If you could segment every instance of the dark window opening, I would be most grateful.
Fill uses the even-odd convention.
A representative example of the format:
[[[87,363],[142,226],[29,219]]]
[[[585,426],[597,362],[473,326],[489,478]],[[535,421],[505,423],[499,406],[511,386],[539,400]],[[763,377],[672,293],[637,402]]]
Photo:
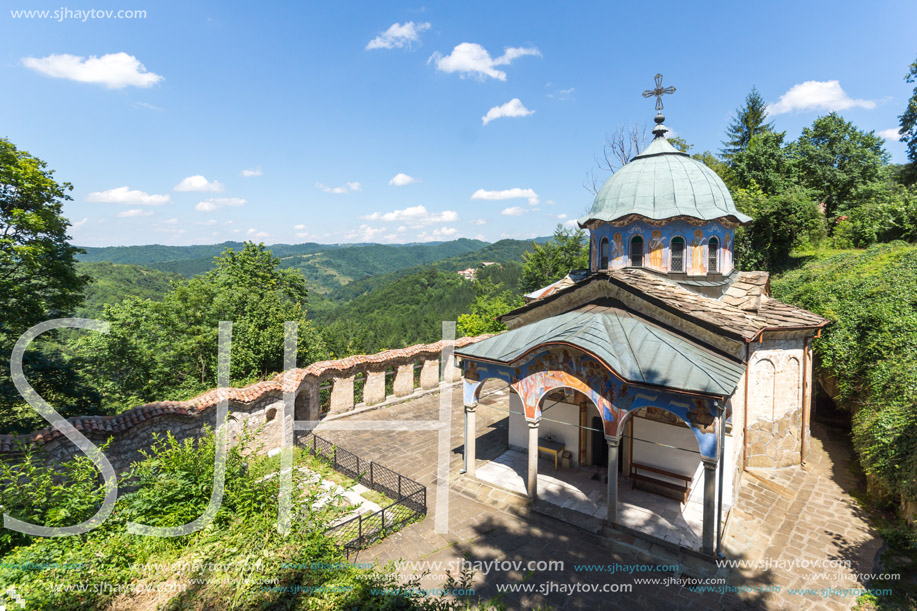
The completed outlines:
[[[641,236],[634,236],[631,241],[630,256],[630,266],[643,267],[644,244]]]
[[[670,271],[675,272],[684,272],[684,256],[685,244],[684,239],[677,237],[671,241],[671,258]]]
[[[708,272],[718,272],[718,251],[719,247],[717,238],[713,237],[708,241]]]
[[[601,241],[600,250],[599,269],[607,269],[609,265],[609,242],[607,238],[603,237]]]

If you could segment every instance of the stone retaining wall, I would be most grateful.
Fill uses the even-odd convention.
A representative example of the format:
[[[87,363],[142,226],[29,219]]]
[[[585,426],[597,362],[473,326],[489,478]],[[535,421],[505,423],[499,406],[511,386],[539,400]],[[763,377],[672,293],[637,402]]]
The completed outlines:
[[[140,451],[151,447],[154,434],[164,435],[170,431],[178,440],[201,437],[206,427],[215,428],[217,405],[220,399],[227,398],[229,403],[228,439],[236,443],[244,429],[254,430],[263,426],[257,438],[258,450],[266,452],[282,446],[283,392],[288,391],[295,393],[294,419],[299,420],[317,420],[321,417],[320,388],[326,382],[331,383],[330,414],[341,414],[363,406],[381,403],[386,400],[385,374],[391,368],[395,370],[394,397],[407,397],[414,393],[414,366],[421,362],[420,390],[437,388],[440,378],[440,358],[443,348],[443,341],[377,353],[315,363],[242,388],[214,389],[187,401],[165,401],[143,405],[114,416],[75,417],[67,420],[97,446],[111,439],[106,455],[117,472],[122,472],[141,457]],[[49,427],[28,435],[0,435],[0,461],[18,461],[25,445],[40,448],[51,463],[59,463],[72,459],[80,450],[57,429]],[[443,368],[443,379],[448,382],[461,380],[461,371],[450,361]],[[364,377],[363,402],[359,407],[354,400],[354,379],[359,373]],[[455,339],[454,347],[462,347],[491,336],[483,336]]]

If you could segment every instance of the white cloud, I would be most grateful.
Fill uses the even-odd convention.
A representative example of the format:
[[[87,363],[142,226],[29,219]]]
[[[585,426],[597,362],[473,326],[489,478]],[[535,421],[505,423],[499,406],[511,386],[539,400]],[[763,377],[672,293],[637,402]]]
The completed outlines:
[[[195,206],[195,210],[202,212],[211,212],[224,207],[240,207],[246,204],[247,200],[243,198],[231,197],[225,198],[211,198],[201,201]]]
[[[344,194],[350,191],[362,191],[362,185],[358,182],[347,182],[344,186],[334,187],[330,187],[321,183],[316,183],[316,187],[327,193],[338,194]]]
[[[374,228],[365,224],[359,227],[359,229],[352,231],[344,236],[348,239],[363,242],[368,242],[373,240],[376,235],[387,230],[385,227]]]
[[[138,101],[134,103],[133,102],[132,107],[136,109],[148,110],[160,112],[164,110],[163,108],[141,101]]]
[[[502,105],[493,107],[489,109],[485,116],[482,117],[482,124],[486,125],[491,121],[498,118],[509,117],[522,117],[532,115],[535,111],[527,109],[518,98],[515,98]]]
[[[82,219],[82,220],[74,222],[70,225],[71,230],[75,230],[79,228],[85,224],[88,220],[88,216]]]
[[[149,194],[145,192],[137,190],[131,190],[128,186],[124,186],[104,191],[96,192],[92,192],[88,194],[86,199],[88,202],[156,206],[171,202],[171,197],[167,195]]]
[[[773,116],[790,112],[817,111],[834,111],[857,107],[868,109],[876,108],[876,101],[861,99],[853,99],[843,90],[837,80],[830,81],[809,81],[795,85],[780,97],[779,101],[768,106],[768,115]]]
[[[533,206],[539,204],[539,196],[530,188],[525,189],[519,188],[513,188],[509,189],[492,191],[483,189],[479,189],[472,194],[470,200],[501,200],[523,198],[527,198],[529,204]]]
[[[430,232],[432,233],[423,232],[417,235],[417,241],[425,242],[430,241],[441,240],[445,238],[449,238],[454,236],[458,233],[457,229],[449,227],[443,227]]]
[[[240,174],[241,176],[246,177],[258,177],[264,175],[259,165],[255,169],[243,169]]]
[[[470,220],[470,224],[475,225],[484,225],[486,224],[486,220],[479,218],[471,221]]]
[[[458,44],[449,55],[443,56],[439,53],[434,53],[428,60],[428,64],[433,62],[438,70],[449,73],[458,72],[463,78],[470,76],[483,79],[485,75],[502,81],[506,81],[506,73],[495,68],[495,66],[508,65],[516,58],[529,55],[542,56],[536,47],[527,47],[507,48],[502,56],[492,59],[487,50],[477,43],[464,43]]]
[[[566,219],[568,215],[564,213],[556,215],[556,218],[561,219],[561,220]]]
[[[891,128],[876,132],[877,135],[884,139],[898,141],[900,138],[900,128]]]
[[[396,230],[397,232],[402,233],[407,231],[407,227],[402,225],[403,226],[399,226]]]
[[[501,215],[508,216],[520,216],[526,212],[526,209],[516,206],[518,207],[510,207],[505,209],[501,211]]]
[[[206,221],[199,221],[195,222],[196,225],[209,226],[217,224],[217,221],[214,219],[210,219]]]
[[[438,223],[446,223],[458,221],[458,214],[453,211],[444,211],[440,213],[429,213],[423,205],[416,206],[385,213],[375,212],[362,218],[366,220],[388,222],[399,222],[411,227],[415,228]]]
[[[305,225],[303,224],[298,224],[293,227],[294,230],[303,230],[305,229]]]
[[[144,210],[140,208],[134,208],[118,213],[117,216],[119,218],[127,218],[145,216],[149,216],[153,214],[153,210]]]
[[[26,67],[53,78],[62,78],[85,83],[101,84],[112,89],[119,89],[130,86],[149,88],[160,81],[165,77],[148,71],[143,64],[133,56],[123,52],[86,58],[67,54],[53,54],[43,58],[26,57],[21,60]]]
[[[565,101],[571,97],[574,91],[574,87],[571,87],[567,89],[562,89],[548,93],[547,97],[561,101]],[[551,83],[548,83],[547,87],[551,87]]]
[[[270,234],[266,232],[257,230],[253,228],[251,228],[246,232],[246,236],[256,238],[266,238],[270,237]]]
[[[417,182],[417,179],[406,174],[402,173],[398,173],[390,180],[388,184],[394,186],[404,186],[413,183]]]
[[[420,42],[420,33],[430,29],[431,23],[421,23],[415,24],[412,20],[403,24],[394,23],[384,32],[369,42],[365,48],[366,50],[381,49],[404,48],[404,47],[411,48],[413,44]]]
[[[194,175],[185,178],[177,185],[173,189],[174,191],[187,192],[223,192],[226,188],[218,181],[208,181],[204,176],[198,175]]]
[[[162,223],[171,225],[178,224],[178,218],[172,218],[162,221]]]
[[[578,222],[575,218],[570,220],[566,221],[563,225],[568,228],[577,228],[578,226]]]

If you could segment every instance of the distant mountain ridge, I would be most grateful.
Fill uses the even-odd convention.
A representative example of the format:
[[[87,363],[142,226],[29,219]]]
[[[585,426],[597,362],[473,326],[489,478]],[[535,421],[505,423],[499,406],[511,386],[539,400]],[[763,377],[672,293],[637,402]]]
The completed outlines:
[[[364,281],[420,266],[449,261],[446,266],[450,271],[475,266],[482,261],[503,261],[521,259],[521,253],[531,248],[531,240],[501,240],[492,244],[478,240],[462,238],[452,241],[392,245],[374,244],[276,244],[268,247],[281,261],[281,266],[298,269],[303,273],[313,291],[330,295],[355,282]],[[158,245],[111,247],[85,247],[86,254],[79,256],[81,262],[90,263],[105,262],[134,265],[188,277],[203,273],[213,268],[213,259],[227,248],[238,250],[244,246],[241,242],[228,241],[211,245],[175,246]],[[550,238],[535,238],[535,242],[543,242]]]

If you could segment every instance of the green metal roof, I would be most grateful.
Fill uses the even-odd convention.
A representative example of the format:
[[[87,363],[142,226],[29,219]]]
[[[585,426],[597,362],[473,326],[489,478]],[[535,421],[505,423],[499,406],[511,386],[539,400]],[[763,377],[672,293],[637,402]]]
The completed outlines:
[[[596,356],[623,378],[631,383],[646,384],[693,392],[722,396],[731,395],[744,371],[742,365],[619,308],[596,303],[527,325],[455,350],[457,355],[510,364],[542,344],[564,343],[576,346]]]
[[[677,150],[663,137],[656,137],[647,148],[614,174],[600,189],[588,214],[579,221],[582,226],[591,220],[612,221],[633,214],[638,214],[654,220],[661,220],[679,216],[687,216],[705,220],[712,220],[724,217],[731,217],[743,223],[751,221],[751,217],[738,212],[727,187],[715,172],[702,163]]]

